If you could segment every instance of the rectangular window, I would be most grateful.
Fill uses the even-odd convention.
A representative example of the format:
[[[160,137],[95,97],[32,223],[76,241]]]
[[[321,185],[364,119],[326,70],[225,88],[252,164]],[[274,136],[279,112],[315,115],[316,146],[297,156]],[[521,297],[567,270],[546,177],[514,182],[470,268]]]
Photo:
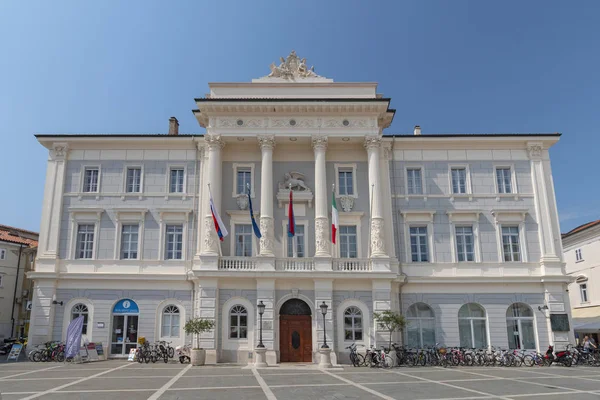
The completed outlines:
[[[96,167],[86,167],[84,171],[84,179],[83,192],[98,192],[98,187],[99,169]]]
[[[252,257],[252,237],[253,233],[252,229],[252,225],[248,224],[235,224],[235,256],[240,257]]]
[[[135,167],[131,168],[127,168],[126,187],[126,193],[137,193],[141,192],[141,168]]]
[[[451,168],[452,190],[452,194],[466,194],[466,168]]]
[[[412,262],[429,262],[428,253],[428,248],[427,227],[410,227],[410,238],[411,250]]]
[[[170,182],[169,189],[170,193],[184,193],[184,168],[172,168],[170,171]]]
[[[339,191],[339,195],[354,195],[353,180],[353,169],[347,169],[339,169],[338,173]]]
[[[3,275],[0,275],[0,287],[4,286],[3,285]]]
[[[581,301],[583,303],[587,303],[588,301],[587,286],[588,285],[584,283],[579,285],[580,289]]]
[[[504,261],[511,262],[516,262],[521,261],[520,248],[519,234],[519,230],[518,226],[502,226],[502,241],[503,247]]]
[[[340,258],[358,258],[357,249],[357,226],[339,226],[340,252]]]
[[[237,194],[246,194],[248,191],[248,186],[251,185],[251,167],[237,167]]]
[[[407,184],[408,194],[423,194],[422,179],[422,170],[419,168],[407,168]]]
[[[304,240],[305,236],[304,230],[305,226],[297,224],[295,228],[295,237],[287,237],[287,257],[293,257],[293,250],[294,240],[296,243],[296,247],[297,257],[301,258],[305,256],[305,244]]]
[[[456,238],[456,244],[457,258],[459,262],[468,261],[474,261],[474,241],[473,228],[470,226],[461,226],[455,228]]]
[[[84,224],[78,225],[77,238],[77,259],[92,259],[93,257],[94,237],[95,225],[91,224]]]
[[[575,250],[576,262],[582,261],[583,260],[582,255],[582,251],[581,249],[577,249]]]
[[[0,249],[0,260],[2,260],[6,259],[6,249]]]
[[[183,225],[166,225],[165,231],[166,235],[165,246],[165,256],[166,260],[183,260]]]
[[[511,168],[509,167],[502,167],[500,168],[496,168],[496,182],[497,180],[498,193],[502,193],[506,194],[513,193],[512,187]]]
[[[121,242],[121,259],[138,259],[138,245],[139,225],[135,224],[122,225]]]

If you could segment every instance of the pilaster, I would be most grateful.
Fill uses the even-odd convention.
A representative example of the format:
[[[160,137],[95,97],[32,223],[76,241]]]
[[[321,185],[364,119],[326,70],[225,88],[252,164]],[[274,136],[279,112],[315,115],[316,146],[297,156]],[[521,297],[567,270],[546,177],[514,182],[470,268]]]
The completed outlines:
[[[324,325],[328,344],[331,352],[331,361],[334,365],[337,364],[337,358],[335,350],[337,346],[334,333],[335,310],[333,308],[333,280],[329,279],[314,279],[315,301],[316,334],[314,339],[316,346],[313,359],[318,361],[322,355],[318,352],[323,344],[324,337]],[[320,307],[323,302],[328,306],[327,314],[325,316],[325,326],[323,323],[323,316]]]
[[[215,325],[213,329],[200,335],[200,347],[206,350],[206,364],[216,364],[218,360],[217,357],[217,351],[218,333],[220,328],[220,324],[218,312],[218,279],[207,278],[209,279],[201,279],[197,281],[195,316],[205,319],[214,321]],[[197,338],[193,338],[194,346]]]
[[[47,164],[46,178],[40,230],[38,257],[41,261],[37,263],[37,271],[54,272],[55,268],[55,261],[58,257],[58,246],[60,235],[60,229],[63,199],[66,165],[69,148],[68,143],[53,143],[52,149],[49,152],[49,156]]]
[[[376,313],[380,313],[387,310],[392,310],[392,288],[391,281],[387,280],[372,280],[372,290],[373,312]],[[380,329],[379,325],[373,316],[374,347],[378,347],[382,345],[389,345],[389,332]]]
[[[267,350],[266,355],[266,361],[268,365],[273,365],[277,364],[277,354],[274,347],[275,341],[274,329],[275,323],[275,279],[257,279],[257,305],[261,300],[265,306],[262,322],[263,335],[263,344]],[[259,336],[259,331],[254,335],[256,343],[255,342],[254,347],[258,344]],[[260,318],[257,312],[257,319],[255,324],[260,330]]]
[[[57,307],[59,307],[59,312],[64,312],[63,307],[58,304],[52,304],[52,300],[56,293],[56,280],[36,280],[34,284],[31,313],[30,317],[29,342],[32,347],[46,342],[51,341],[54,322],[54,317]]]
[[[209,200],[208,197],[208,187],[202,183],[207,181],[207,170],[206,165],[208,158],[204,143],[198,142],[197,145],[197,155],[199,162],[198,168],[199,174],[198,197],[199,208],[197,211],[198,218],[197,225],[197,238],[196,249],[194,259],[199,260],[203,248],[204,230],[203,228]]]

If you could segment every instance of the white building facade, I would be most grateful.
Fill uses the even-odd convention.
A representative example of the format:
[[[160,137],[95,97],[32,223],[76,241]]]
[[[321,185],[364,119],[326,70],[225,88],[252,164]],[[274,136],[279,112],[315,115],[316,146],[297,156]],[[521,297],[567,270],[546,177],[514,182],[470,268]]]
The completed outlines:
[[[268,364],[291,361],[317,362],[325,331],[336,362],[348,362],[345,347],[354,342],[368,346],[382,346],[389,339],[374,321],[374,313],[391,310],[405,314],[410,325],[393,340],[420,347],[437,343],[475,347],[497,346],[543,350],[550,342],[559,346],[569,343],[569,303],[548,149],[558,141],[559,134],[455,135],[420,135],[383,135],[395,115],[389,100],[376,93],[376,83],[337,83],[316,74],[293,52],[279,66],[271,65],[271,75],[245,83],[210,83],[208,96],[196,99],[195,115],[205,135],[179,135],[177,120],[171,119],[170,135],[37,135],[39,142],[50,150],[35,279],[31,342],[63,339],[70,319],[85,313],[87,340],[103,343],[112,358],[126,355],[141,335],[151,341],[163,339],[179,344],[188,341],[181,327],[193,315],[216,320],[216,329],[201,336],[201,346],[207,350],[207,362],[252,362],[258,339],[258,301],[266,305],[261,323]],[[215,230],[209,202],[211,196],[229,234],[221,242]],[[287,234],[290,183],[297,235],[292,239]],[[331,239],[332,197],[340,213],[335,245]],[[261,239],[254,235],[248,208],[248,188]],[[329,306],[324,322],[320,304]]]
[[[572,308],[573,325],[575,333],[581,340],[585,334],[592,336],[598,344],[600,328],[600,220],[596,220],[577,227],[562,235],[562,239],[567,273],[571,278],[571,282],[569,286],[569,295]]]

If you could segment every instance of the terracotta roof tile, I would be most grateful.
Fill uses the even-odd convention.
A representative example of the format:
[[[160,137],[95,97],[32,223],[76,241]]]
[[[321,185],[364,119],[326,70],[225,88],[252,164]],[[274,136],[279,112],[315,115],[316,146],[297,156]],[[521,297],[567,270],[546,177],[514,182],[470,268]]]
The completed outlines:
[[[577,227],[568,232],[561,235],[562,237],[563,238],[567,237],[582,231],[597,225],[600,225],[600,220],[596,220],[584,224]]]
[[[17,233],[20,231],[25,233],[34,234],[38,234],[33,232],[24,230],[18,228],[10,227],[4,225],[0,225],[0,241],[9,242],[13,243],[26,245],[28,247],[37,247],[38,241],[36,240],[15,235],[15,231]]]

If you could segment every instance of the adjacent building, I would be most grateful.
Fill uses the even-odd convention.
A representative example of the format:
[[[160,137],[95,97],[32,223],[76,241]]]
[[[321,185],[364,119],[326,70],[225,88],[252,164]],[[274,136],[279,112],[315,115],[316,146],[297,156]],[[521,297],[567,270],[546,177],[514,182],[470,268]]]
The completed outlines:
[[[572,308],[573,325],[575,333],[580,339],[587,335],[592,336],[598,344],[600,329],[600,286],[597,282],[600,282],[600,220],[596,220],[582,225],[562,235],[562,239],[567,273],[571,278],[569,286],[569,295]]]
[[[36,256],[38,233],[5,225],[0,225],[0,340],[11,337],[27,336],[29,325],[29,316],[31,308],[32,288],[32,281],[26,277],[26,273],[34,269],[34,260]]]
[[[49,152],[38,258],[30,277],[35,280],[32,343],[63,339],[70,319],[84,314],[86,339],[103,343],[110,357],[123,357],[134,347],[140,335],[151,341],[162,339],[179,344],[188,341],[181,327],[192,315],[216,320],[216,328],[201,337],[201,346],[207,350],[207,362],[252,362],[261,329],[268,363],[317,361],[325,332],[336,362],[347,362],[347,345],[380,346],[389,339],[375,322],[374,314],[388,309],[403,313],[411,323],[395,340],[419,347],[441,343],[454,346],[544,349],[550,342],[560,347],[569,342],[569,301],[548,149],[559,141],[560,134],[528,134],[424,135],[418,126],[412,134],[384,134],[396,112],[372,82],[340,83],[320,76],[293,52],[278,66],[272,63],[270,75],[245,83],[209,83],[209,94],[196,100],[195,116],[205,135],[180,135],[176,118],[170,120],[169,134],[123,135],[36,135]],[[293,198],[294,236],[289,236],[290,190]],[[221,239],[216,232],[213,213],[222,216]],[[334,202],[339,214],[337,229],[332,228]],[[265,304],[261,328],[256,304]]]

